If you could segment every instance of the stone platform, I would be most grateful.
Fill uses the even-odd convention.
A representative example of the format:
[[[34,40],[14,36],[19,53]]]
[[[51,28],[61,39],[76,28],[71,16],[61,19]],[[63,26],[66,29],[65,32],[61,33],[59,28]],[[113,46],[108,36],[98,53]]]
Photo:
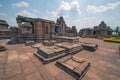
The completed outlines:
[[[68,54],[66,53],[64,48],[62,48],[55,46],[45,46],[43,45],[42,47],[38,48],[38,52],[34,54],[40,59],[42,59],[40,60],[44,63],[48,63],[62,57]]]
[[[69,54],[74,54],[82,50],[83,48],[80,43],[73,43],[65,42],[63,43],[59,43],[55,44],[55,45],[63,48],[67,50],[65,51]]]
[[[85,42],[81,43],[83,48],[86,50],[93,51],[95,51],[98,47],[98,45],[93,43],[88,43]]]
[[[9,42],[7,43],[10,44],[19,44],[26,43],[28,41],[41,42],[42,42],[43,39],[40,37],[35,38],[37,37],[31,37],[33,36],[30,37],[22,36],[19,36],[11,38]]]
[[[79,38],[75,37],[70,37],[58,36],[54,36],[53,39],[57,41],[55,42],[71,42],[72,43],[79,42]]]
[[[46,46],[42,44],[37,45],[37,44],[31,46],[34,48],[36,47],[38,50],[37,54],[36,52],[35,55],[36,56],[44,63],[48,63],[53,61],[59,58],[63,57],[67,55],[74,54],[82,50],[83,49],[81,45],[78,43],[79,44],[73,43],[75,44],[71,43],[66,42],[62,43],[56,43],[55,46]]]
[[[0,52],[0,80],[76,80],[75,78],[71,76],[55,65],[56,61],[54,61],[50,63],[45,65],[36,57],[32,54],[37,52],[37,50],[29,46],[25,46],[24,44],[20,44],[8,45],[6,44],[8,40],[0,40],[0,44],[3,46],[4,46],[9,50],[3,51],[5,52]],[[80,41],[83,42],[94,43],[99,45],[98,49],[96,51],[92,52],[85,50],[84,50],[73,55],[79,58],[83,58],[87,61],[91,63],[91,66],[84,77],[83,76],[82,80],[119,80],[120,78],[120,56],[115,52],[118,50],[119,44],[117,43],[103,42],[105,41],[101,40],[90,38],[80,38]],[[58,59],[61,60],[63,60],[63,58]]]
[[[88,70],[90,66],[90,63],[85,61],[84,59],[75,57],[73,56],[69,56],[69,57],[64,60],[64,59],[56,62],[56,65],[60,68],[65,71],[69,74],[74,77],[78,80],[81,80]]]

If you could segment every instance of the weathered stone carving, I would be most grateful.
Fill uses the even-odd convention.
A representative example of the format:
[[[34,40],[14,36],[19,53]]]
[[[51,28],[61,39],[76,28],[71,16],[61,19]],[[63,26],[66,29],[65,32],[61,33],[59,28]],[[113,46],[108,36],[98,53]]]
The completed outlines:
[[[67,26],[65,22],[63,17],[62,16],[58,18],[57,17],[56,23],[54,29],[54,31],[55,35],[62,36],[77,36],[77,31],[75,26],[72,26],[72,28]]]

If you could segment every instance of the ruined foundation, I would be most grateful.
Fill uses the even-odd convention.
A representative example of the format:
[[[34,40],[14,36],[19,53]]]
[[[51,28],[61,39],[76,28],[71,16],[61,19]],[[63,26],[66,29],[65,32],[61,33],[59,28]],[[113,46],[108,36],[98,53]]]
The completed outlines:
[[[98,45],[97,44],[89,43],[82,43],[82,45],[85,50],[94,51],[98,48]]]
[[[69,57],[68,58],[64,60],[64,59],[56,62],[56,65],[60,68],[62,69],[70,75],[77,79],[77,80],[81,80],[86,73],[90,66],[90,63],[85,61],[85,60],[75,57],[72,56],[71,58],[71,56]]]
[[[65,51],[69,54],[74,54],[82,50],[84,48],[80,45],[82,44],[74,43],[70,43],[66,42],[64,43],[59,43],[55,44],[55,45],[63,48],[67,50]]]
[[[66,53],[64,48],[62,48],[55,46],[43,46],[39,48],[38,47],[38,52],[34,54],[44,63],[48,63],[60,58],[68,54]]]

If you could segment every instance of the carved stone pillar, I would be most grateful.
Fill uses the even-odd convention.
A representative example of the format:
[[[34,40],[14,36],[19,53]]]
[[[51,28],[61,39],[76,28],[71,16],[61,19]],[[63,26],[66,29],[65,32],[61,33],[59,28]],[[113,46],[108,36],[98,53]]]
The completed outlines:
[[[53,23],[50,23],[50,37],[51,39],[54,32],[53,27]]]
[[[20,20],[18,21],[17,21],[19,29],[20,29],[20,35],[22,32],[22,21]]]
[[[47,22],[48,32],[49,36],[50,34],[51,28],[49,22]]]
[[[38,42],[41,42],[42,40],[42,33],[43,35],[42,27],[42,23],[40,22],[35,22],[34,31],[35,29],[34,33],[35,31],[35,36],[36,40],[34,41]]]
[[[62,21],[61,23],[61,32],[60,32],[63,37],[65,33],[65,25]]]

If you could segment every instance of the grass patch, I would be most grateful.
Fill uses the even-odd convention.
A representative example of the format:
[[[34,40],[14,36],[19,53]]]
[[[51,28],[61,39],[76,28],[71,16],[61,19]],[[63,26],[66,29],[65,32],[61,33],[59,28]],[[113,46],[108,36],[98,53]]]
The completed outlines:
[[[109,42],[120,43],[120,38],[115,37],[112,37],[108,38],[104,38],[105,43],[106,42]]]

